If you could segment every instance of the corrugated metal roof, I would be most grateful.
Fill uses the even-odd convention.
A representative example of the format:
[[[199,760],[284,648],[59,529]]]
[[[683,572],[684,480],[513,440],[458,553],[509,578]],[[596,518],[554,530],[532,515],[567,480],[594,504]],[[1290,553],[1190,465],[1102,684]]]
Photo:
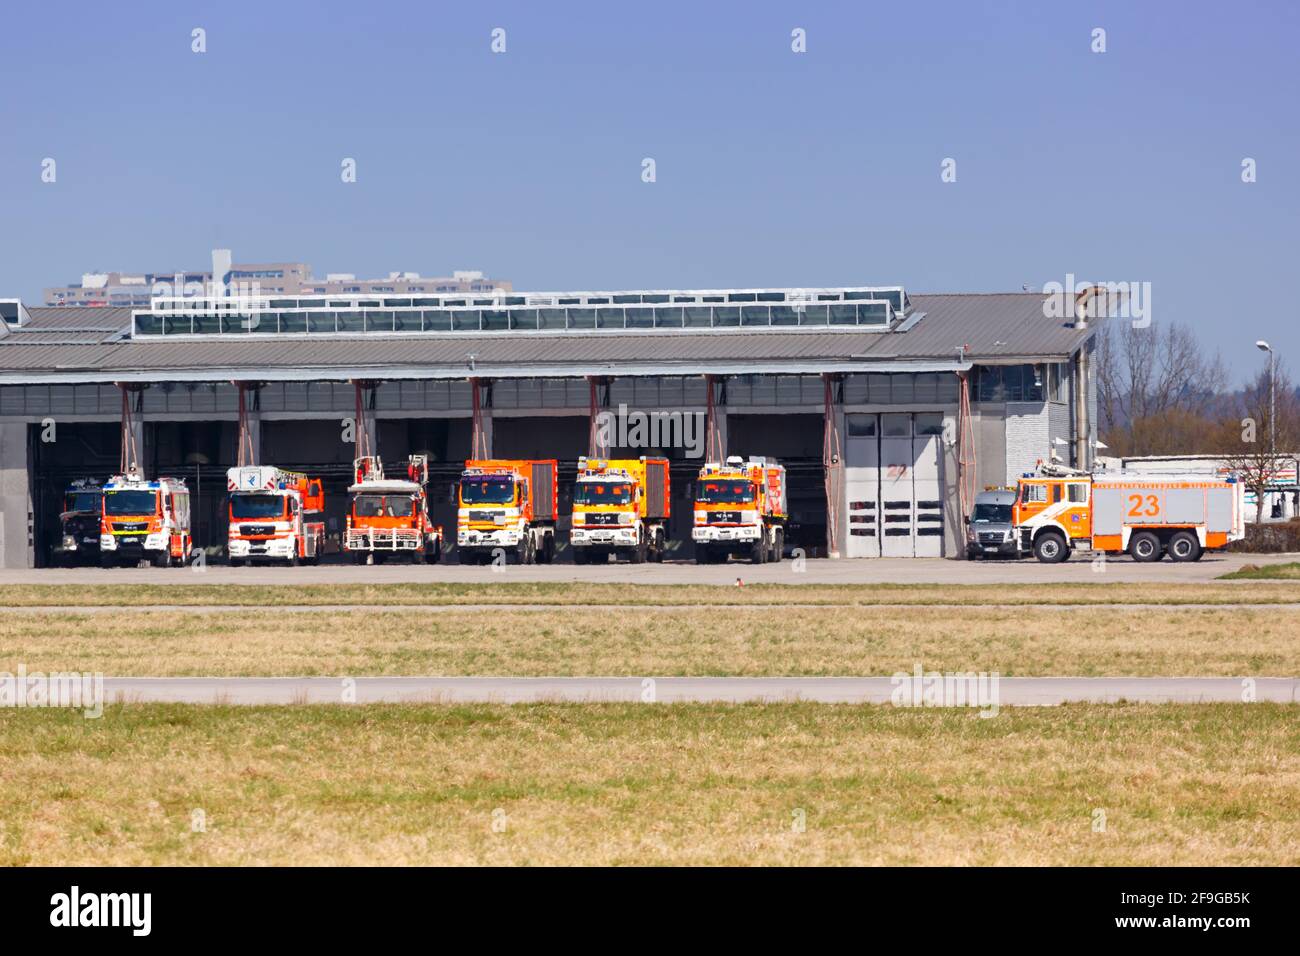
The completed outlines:
[[[659,366],[665,371],[716,367],[720,372],[754,363],[786,362],[820,368],[831,362],[847,368],[872,367],[878,362],[921,361],[950,364],[962,359],[957,350],[968,345],[964,361],[1069,356],[1090,333],[1044,315],[1045,296],[1040,293],[913,295],[913,308],[926,315],[906,332],[865,332],[854,329],[653,331],[639,332],[424,334],[405,336],[304,336],[300,338],[236,336],[197,339],[103,340],[130,323],[130,310],[62,308],[34,309],[28,328],[0,339],[0,375],[12,382],[27,373],[100,372],[106,382],[116,373],[215,372],[304,369],[364,373],[369,368],[404,368],[468,375],[470,360],[481,374],[523,366],[543,375],[548,365],[567,370],[586,364],[602,372],[634,367]]]
[[[112,307],[89,308],[83,307],[29,307],[28,311],[31,321],[23,328],[42,331],[58,329],[80,328],[109,331],[129,329],[133,309]]]

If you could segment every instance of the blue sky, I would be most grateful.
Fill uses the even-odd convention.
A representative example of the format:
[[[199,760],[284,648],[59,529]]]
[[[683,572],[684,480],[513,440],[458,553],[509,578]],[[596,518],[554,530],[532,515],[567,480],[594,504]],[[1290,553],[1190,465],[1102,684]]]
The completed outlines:
[[[1264,337],[1300,372],[1300,314],[1292,291],[1300,209],[1299,5],[1290,2],[994,3],[404,3],[9,3],[0,14],[0,293],[39,302],[40,289],[94,271],[205,268],[213,245],[233,248],[236,261],[309,261],[317,274],[481,269],[525,289],[897,284],[919,291],[999,291],[1079,278],[1151,282],[1154,319],[1185,321],[1243,377],[1260,366],[1253,340]],[[1241,183],[1242,158],[1257,160],[1258,182]],[[207,30],[207,53],[191,53],[192,28]],[[39,181],[44,157],[57,160],[57,183]],[[357,160],[357,183],[340,181],[342,158]],[[1093,28],[1106,29],[1107,53],[1090,52]],[[793,28],[807,30],[807,53],[791,52]],[[941,183],[940,163],[957,160],[957,182]],[[491,53],[491,30],[506,30],[506,53]],[[657,182],[641,182],[644,157],[655,159]]]

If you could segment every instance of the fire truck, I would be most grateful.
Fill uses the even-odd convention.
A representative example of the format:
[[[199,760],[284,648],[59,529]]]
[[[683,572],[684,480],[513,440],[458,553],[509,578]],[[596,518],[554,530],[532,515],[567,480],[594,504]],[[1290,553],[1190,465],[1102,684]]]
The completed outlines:
[[[627,556],[633,564],[648,560],[663,562],[666,546],[666,525],[670,510],[669,462],[665,458],[603,459],[579,458],[577,476],[574,488],[570,539],[576,564],[606,561],[609,554]]]
[[[103,505],[103,489],[100,479],[76,479],[69,484],[64,496],[64,506],[60,516],[60,539],[53,552],[54,563],[69,566],[98,563]]]
[[[731,554],[747,555],[754,564],[781,560],[784,548],[785,526],[788,516],[785,467],[773,460],[762,457],[751,457],[747,462],[736,455],[721,463],[707,463],[701,468],[695,488],[693,538],[696,564],[725,562]]]
[[[168,477],[149,480],[137,473],[113,476],[103,487],[103,509],[100,525],[100,562],[104,565],[137,565],[145,559],[159,568],[185,563],[192,548],[189,491],[183,479]]]
[[[558,506],[556,460],[467,460],[459,482],[457,538],[459,561],[466,564],[491,562],[498,549],[518,564],[551,563],[555,553],[555,529]]]
[[[417,454],[408,456],[406,477],[402,479],[385,478],[381,459],[373,455],[354,460],[354,483],[347,489],[353,497],[345,532],[344,549],[353,555],[357,563],[370,564],[383,561],[388,554],[404,554],[416,562],[422,558],[427,563],[435,563],[440,560],[443,548],[443,528],[431,521],[428,491],[428,455]]]
[[[1012,521],[1021,553],[1032,552],[1041,562],[1054,563],[1066,560],[1074,550],[1100,551],[1110,555],[1129,554],[1138,562],[1159,561],[1166,553],[1174,561],[1197,561],[1207,551],[1217,550],[1244,536],[1244,487],[1232,478],[1221,480],[1195,475],[1165,475],[1123,472],[1090,474],[1056,465],[1041,465],[1037,473],[1026,473],[1018,482]]]
[[[235,567],[254,562],[284,561],[293,567],[300,562],[319,563],[325,541],[324,496],[321,481],[299,473],[286,471],[270,466],[247,466],[228,469],[228,532],[227,551],[230,564]]]

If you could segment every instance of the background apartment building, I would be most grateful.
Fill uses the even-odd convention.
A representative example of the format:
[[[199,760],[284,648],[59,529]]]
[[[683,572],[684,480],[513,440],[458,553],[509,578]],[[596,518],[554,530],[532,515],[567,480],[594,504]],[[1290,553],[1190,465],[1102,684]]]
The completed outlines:
[[[84,273],[80,283],[44,289],[45,306],[148,308],[156,289],[167,295],[196,296],[206,294],[216,273],[221,275],[225,284],[246,288],[254,285],[261,294],[303,295],[336,294],[486,293],[496,291],[512,291],[511,281],[486,277],[480,271],[455,271],[451,276],[426,277],[414,272],[390,272],[386,278],[359,279],[352,273],[329,273],[323,279],[314,277],[310,264],[294,262],[231,264],[225,250],[214,250],[214,268],[206,271],[154,272],[131,273],[117,272]]]

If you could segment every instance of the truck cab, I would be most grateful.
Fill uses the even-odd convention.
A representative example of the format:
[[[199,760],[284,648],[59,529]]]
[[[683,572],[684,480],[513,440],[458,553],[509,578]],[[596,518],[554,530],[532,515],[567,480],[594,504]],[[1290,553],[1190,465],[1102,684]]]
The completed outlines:
[[[701,469],[695,488],[692,536],[698,564],[725,562],[732,553],[748,556],[753,564],[781,560],[784,548],[785,522],[787,518],[785,471],[783,466],[764,458],[751,458],[748,462],[734,455],[722,463],[707,463]]]
[[[189,491],[183,479],[169,478],[147,480],[138,474],[116,475],[104,485],[103,504],[100,526],[100,562],[104,565],[137,565],[144,559],[161,568],[185,563],[191,549]]]
[[[103,489],[99,481],[91,479],[78,479],[70,484],[65,492],[62,511],[60,515],[60,539],[53,552],[54,563],[69,566],[98,563],[103,505]]]
[[[457,534],[458,556],[461,563],[488,563],[498,551],[522,564],[551,562],[555,552],[555,522],[558,502],[556,484],[558,465],[557,461],[468,460],[457,487]]]
[[[669,463],[665,458],[615,459],[580,458],[574,488],[570,540],[576,564],[606,561],[609,555],[624,555],[633,563],[663,560],[667,544],[665,522],[669,515]]]
[[[1006,489],[991,489],[978,493],[966,529],[966,548],[967,558],[972,560],[998,556],[1005,557],[1018,557],[1020,553],[1019,543],[1013,519],[1017,492]]]
[[[344,544],[345,550],[353,554],[355,562],[371,564],[383,560],[389,554],[401,554],[415,561],[436,562],[441,559],[443,531],[441,525],[434,525],[429,512],[427,455],[413,455],[408,458],[406,478],[386,479],[380,459],[372,457],[358,459],[354,464],[356,481],[349,488],[352,499],[347,521]]]
[[[324,546],[324,496],[320,480],[269,466],[244,466],[228,470],[228,527],[227,550],[230,564],[237,567],[246,563],[280,561],[293,565],[303,561],[318,563]]]

